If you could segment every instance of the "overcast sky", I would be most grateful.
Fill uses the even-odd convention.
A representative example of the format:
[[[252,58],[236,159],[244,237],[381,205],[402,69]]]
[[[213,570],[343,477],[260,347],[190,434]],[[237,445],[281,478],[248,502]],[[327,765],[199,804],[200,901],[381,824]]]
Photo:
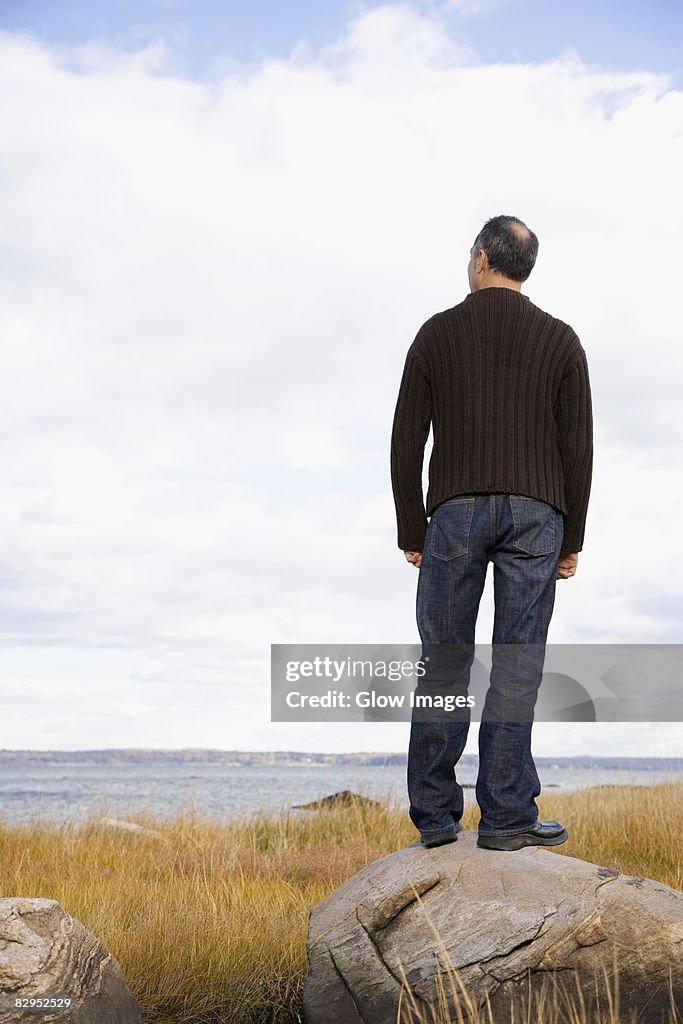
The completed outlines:
[[[594,399],[595,467],[585,544],[575,579],[559,582],[549,643],[681,642],[680,530],[682,495],[680,240],[683,235],[683,16],[675,2],[572,4],[526,0],[457,0],[404,4],[157,2],[0,2],[0,644],[0,747],[74,749],[122,746],[324,750],[403,750],[410,726],[404,724],[276,725],[270,723],[270,643],[418,643],[414,614],[417,573],[398,550],[388,462],[391,421],[405,354],[423,321],[466,297],[469,248],[485,218],[501,212],[521,216],[540,237],[539,262],[523,290],[536,304],[574,325],[587,353]],[[683,724],[538,725],[533,729],[535,754],[679,754],[683,751]],[[493,593],[488,579],[476,638],[490,643]]]

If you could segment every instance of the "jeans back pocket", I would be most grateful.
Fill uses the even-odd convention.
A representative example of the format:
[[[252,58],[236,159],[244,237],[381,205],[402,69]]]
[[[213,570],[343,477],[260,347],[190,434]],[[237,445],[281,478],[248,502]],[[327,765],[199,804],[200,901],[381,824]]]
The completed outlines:
[[[468,552],[469,538],[476,498],[472,497],[450,499],[437,507],[431,518],[431,532],[430,552],[432,556],[442,560],[449,560],[462,556]]]
[[[513,546],[528,554],[538,556],[550,554],[555,550],[556,538],[556,521],[558,514],[552,506],[545,502],[531,497],[519,495],[509,495],[513,524]]]

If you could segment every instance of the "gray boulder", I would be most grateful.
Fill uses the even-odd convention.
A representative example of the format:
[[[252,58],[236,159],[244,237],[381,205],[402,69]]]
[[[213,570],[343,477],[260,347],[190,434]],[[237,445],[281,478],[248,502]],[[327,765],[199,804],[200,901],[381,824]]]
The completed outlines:
[[[0,1024],[26,1024],[34,1020],[40,1024],[143,1024],[137,1002],[127,987],[118,963],[99,941],[88,932],[81,922],[69,916],[56,901],[50,899],[0,898]]]
[[[399,1006],[407,1008],[402,1020],[416,1019],[416,1010],[431,1022],[430,1010],[440,1006],[453,1021],[465,1019],[489,1001],[494,1023],[510,1021],[512,1008],[518,1010],[528,1000],[537,1011],[543,998],[558,1005],[557,1013],[531,1017],[560,1023],[576,1021],[568,1006],[584,1006],[582,1021],[609,1019],[609,1001],[618,986],[616,1021],[643,1024],[670,1024],[672,999],[683,1017],[683,893],[655,881],[633,877],[538,846],[508,853],[477,848],[475,831],[463,831],[456,843],[432,849],[412,845],[368,865],[311,910],[308,943],[309,970],[304,989],[305,1024],[387,1024],[398,1019]]]

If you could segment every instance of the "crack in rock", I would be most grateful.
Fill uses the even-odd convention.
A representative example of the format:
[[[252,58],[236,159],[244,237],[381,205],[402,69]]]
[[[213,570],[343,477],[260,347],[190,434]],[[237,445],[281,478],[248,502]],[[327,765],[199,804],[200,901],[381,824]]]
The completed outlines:
[[[403,980],[397,977],[386,961],[380,946],[373,935],[360,918],[357,907],[356,912],[356,918],[360,926],[375,950],[382,964],[387,972],[400,988],[403,987]]]
[[[335,971],[342,983],[353,1005],[359,1022],[362,1024],[363,1020],[358,1006],[355,999],[354,994],[336,960],[332,950],[328,948],[327,952],[330,958]]]

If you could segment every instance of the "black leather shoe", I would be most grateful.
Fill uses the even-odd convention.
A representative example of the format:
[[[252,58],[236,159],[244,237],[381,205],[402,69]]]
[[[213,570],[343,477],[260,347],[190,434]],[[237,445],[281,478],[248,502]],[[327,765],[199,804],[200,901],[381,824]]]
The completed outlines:
[[[568,840],[568,831],[562,824],[554,820],[537,821],[535,825],[527,831],[510,836],[478,835],[477,845],[486,849],[501,850],[517,850],[529,846],[551,846],[560,845]]]
[[[463,829],[462,822],[457,822],[452,829],[449,829],[442,832],[434,833],[423,835],[412,845],[430,848],[444,845],[452,842],[457,841],[457,833]]]

